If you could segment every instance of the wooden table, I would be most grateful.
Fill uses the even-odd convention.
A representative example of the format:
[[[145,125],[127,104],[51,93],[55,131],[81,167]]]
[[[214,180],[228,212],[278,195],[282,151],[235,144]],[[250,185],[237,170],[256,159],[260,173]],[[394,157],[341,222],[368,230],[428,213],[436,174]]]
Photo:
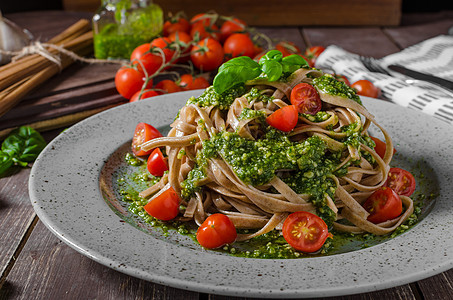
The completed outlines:
[[[28,183],[29,169],[23,169],[0,180],[0,299],[212,299],[230,299],[223,296],[211,295],[172,288],[137,279],[108,268],[80,254],[62,242],[48,230],[35,214],[28,196]],[[402,26],[389,28],[371,27],[311,27],[257,28],[272,37],[288,39],[294,42],[302,49],[308,45],[323,45],[336,44],[352,52],[368,56],[381,57],[398,51],[403,48],[440,34],[445,34],[453,24],[453,11],[418,15],[403,15]],[[364,294],[339,297],[342,299],[453,299],[453,268],[444,273],[413,283],[389,289]],[[75,64],[47,83],[34,94],[44,98],[48,94],[75,92],[72,88],[85,85],[95,80],[105,80],[104,84],[113,78],[117,66],[99,66]],[[90,14],[51,11],[19,13],[5,16],[21,26],[27,28],[37,37],[44,41],[82,17],[90,18]],[[55,137],[63,128],[43,133],[48,142]],[[106,90],[113,98],[115,93],[110,85]]]

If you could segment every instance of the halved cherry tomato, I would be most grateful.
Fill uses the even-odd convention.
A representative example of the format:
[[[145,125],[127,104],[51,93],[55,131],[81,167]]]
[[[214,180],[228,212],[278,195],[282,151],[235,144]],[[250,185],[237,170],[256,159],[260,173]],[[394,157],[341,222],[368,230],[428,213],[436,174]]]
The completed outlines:
[[[159,177],[163,176],[164,172],[168,170],[167,159],[168,161],[168,159],[164,157],[160,149],[161,148],[155,148],[151,153],[148,158],[147,163],[147,168],[151,175],[158,177]]]
[[[222,45],[216,40],[212,38],[207,38],[202,40],[192,47],[191,54],[191,60],[195,67],[204,71],[212,71],[218,68],[222,63],[224,59],[224,51]]]
[[[144,99],[152,97],[159,95],[155,90],[147,89],[142,92],[141,90],[136,92],[131,98],[129,102],[133,102]]]
[[[359,80],[351,84],[351,87],[355,89],[358,95],[365,96],[373,98],[377,98],[380,96],[381,92],[379,88],[377,87],[371,82],[367,80]]]
[[[225,55],[229,58],[232,58],[240,56],[247,56],[252,58],[255,54],[255,47],[253,42],[249,35],[245,33],[234,33],[228,37],[225,41],[223,46]]]
[[[204,89],[210,86],[209,82],[204,77],[200,76],[194,77],[193,75],[189,74],[184,74],[180,76],[179,84],[183,90],[187,90]]]
[[[397,193],[390,188],[385,186],[380,188],[370,195],[366,201],[362,205],[366,211],[370,213],[367,219],[369,221],[376,224],[379,223],[396,218],[402,213],[402,202],[400,198]]]
[[[165,80],[162,80],[155,85],[155,88],[159,91],[157,92],[170,93],[178,92],[182,90],[180,86],[176,84],[173,80],[167,79],[163,79]]]
[[[173,33],[176,32],[184,32],[189,33],[190,29],[190,24],[188,20],[187,19],[180,16],[176,16],[172,18],[171,18],[164,23],[163,28],[163,34],[164,36],[168,36]]]
[[[151,87],[153,83],[152,79],[149,77],[147,82],[144,74],[136,68],[132,66],[123,66],[116,72],[115,79],[115,85],[118,92],[122,96],[127,99],[131,99],[131,98],[136,92],[141,90],[145,83],[147,88]]]
[[[271,126],[282,131],[287,132],[291,131],[297,125],[298,119],[298,114],[297,107],[293,105],[289,105],[278,109],[266,118],[266,122]]]
[[[244,21],[237,18],[234,18],[227,20],[221,25],[220,30],[220,41],[223,42],[231,35],[234,33],[243,32],[244,32],[246,28],[246,24]]]
[[[308,60],[309,65],[313,67],[315,64],[316,60],[321,53],[325,50],[325,47],[319,46],[313,46],[306,49],[304,55]]]
[[[371,136],[370,137],[374,142],[376,145],[374,149],[377,154],[382,158],[384,157],[386,149],[386,143],[375,137]],[[393,153],[397,152],[396,151],[396,149],[393,149]]]
[[[236,228],[231,220],[224,214],[217,213],[209,216],[201,225],[198,229],[196,235],[197,240],[203,248],[213,249],[221,247],[227,244],[231,244],[236,240],[237,236]]]
[[[134,134],[132,141],[132,150],[135,156],[143,156],[147,155],[151,153],[153,149],[146,151],[142,150],[140,147],[143,143],[153,139],[155,138],[162,137],[162,134],[155,128],[151,125],[143,122],[139,123],[138,123],[135,129]]]
[[[322,109],[322,103],[319,95],[315,88],[311,85],[307,83],[299,83],[292,89],[290,98],[291,104],[295,105],[298,109],[298,112],[308,114],[314,115]]]
[[[286,219],[283,224],[282,231],[284,239],[296,250],[309,253],[318,251],[323,245],[329,235],[328,228],[325,222],[319,217],[311,213],[303,211],[291,213]]]
[[[399,168],[390,168],[387,181],[386,180],[385,186],[389,187],[397,193],[398,195],[411,196],[415,190],[416,186],[416,182],[414,176],[409,172],[403,169]]]
[[[160,220],[165,221],[171,220],[175,218],[179,213],[180,199],[178,195],[175,190],[171,187],[170,187],[164,191],[149,202],[144,206],[145,211],[152,216]]]

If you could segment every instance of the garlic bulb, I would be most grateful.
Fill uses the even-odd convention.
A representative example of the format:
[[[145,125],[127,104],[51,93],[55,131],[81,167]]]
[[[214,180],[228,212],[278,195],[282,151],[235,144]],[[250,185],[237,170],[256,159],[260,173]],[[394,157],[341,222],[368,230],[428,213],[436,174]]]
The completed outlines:
[[[7,19],[2,16],[0,11],[0,50],[9,51],[20,51],[23,47],[28,45],[32,39],[31,33],[26,30],[22,29],[14,23]],[[0,52],[0,64],[4,64],[9,62],[12,56]]]

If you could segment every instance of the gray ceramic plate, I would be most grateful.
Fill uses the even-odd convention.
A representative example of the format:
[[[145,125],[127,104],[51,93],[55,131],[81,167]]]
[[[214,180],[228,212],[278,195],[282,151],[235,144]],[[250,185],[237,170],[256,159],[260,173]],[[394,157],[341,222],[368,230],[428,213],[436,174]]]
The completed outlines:
[[[268,260],[234,257],[202,249],[194,243],[181,238],[166,238],[159,233],[147,232],[138,226],[131,226],[136,221],[124,220],[122,209],[103,199],[109,188],[104,164],[109,164],[124,144],[129,142],[137,122],[148,122],[162,130],[168,127],[179,109],[191,95],[198,95],[201,91],[190,91],[157,97],[153,99],[120,106],[86,119],[65,131],[50,143],[35,162],[30,176],[29,187],[31,201],[41,221],[62,240],[81,253],[102,264],[135,277],[178,288],[202,292],[237,296],[258,297],[320,297],[360,293],[397,286],[429,277],[453,267],[453,239],[448,238],[453,230],[452,182],[453,138],[451,126],[426,115],[375,99],[363,99],[365,105],[392,135],[403,164],[426,171],[427,187],[439,191],[432,209],[419,224],[407,232],[388,241],[368,248],[329,256],[287,260]]]

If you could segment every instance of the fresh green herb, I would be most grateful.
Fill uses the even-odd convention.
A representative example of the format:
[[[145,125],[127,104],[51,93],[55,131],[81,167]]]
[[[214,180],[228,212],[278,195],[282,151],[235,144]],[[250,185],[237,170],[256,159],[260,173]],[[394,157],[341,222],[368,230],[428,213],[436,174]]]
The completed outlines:
[[[35,160],[46,145],[44,138],[34,129],[28,126],[23,126],[12,131],[9,135],[3,142],[1,146],[0,157],[0,175],[2,174],[14,165],[25,167],[31,162]]]

